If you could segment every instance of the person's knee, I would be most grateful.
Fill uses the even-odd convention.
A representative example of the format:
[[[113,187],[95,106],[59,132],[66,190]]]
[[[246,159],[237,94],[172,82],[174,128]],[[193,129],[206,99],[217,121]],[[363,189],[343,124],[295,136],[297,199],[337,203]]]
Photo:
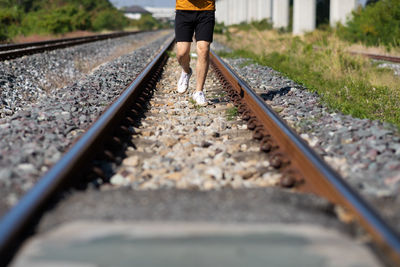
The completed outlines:
[[[182,44],[177,46],[177,55],[176,53],[177,58],[179,61],[183,59],[188,57],[190,52],[190,44],[189,46],[184,44]]]
[[[185,53],[181,52],[180,54],[178,51],[176,56],[178,61],[180,62],[184,59],[187,58],[187,53]]]
[[[176,54],[178,61],[180,61],[188,57],[189,56],[189,52],[184,50],[180,51],[177,51],[177,56]]]
[[[210,49],[210,43],[206,42],[199,42],[197,45],[197,50],[198,56],[203,57],[204,57],[208,56]]]

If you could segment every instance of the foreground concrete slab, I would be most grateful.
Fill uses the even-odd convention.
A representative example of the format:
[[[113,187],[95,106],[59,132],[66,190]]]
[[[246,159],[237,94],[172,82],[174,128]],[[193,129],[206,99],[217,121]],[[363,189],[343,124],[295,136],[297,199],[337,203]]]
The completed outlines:
[[[45,233],[27,243],[12,266],[17,267],[28,266],[32,267],[67,266],[75,267],[112,266],[170,267],[197,266],[241,267],[246,266],[330,266],[334,267],[343,266],[379,266],[378,262],[366,248],[334,230],[308,224],[227,224],[194,222],[190,223],[179,223],[143,222],[139,223],[121,222],[112,222],[78,221],[61,226],[50,232]]]
[[[67,198],[43,217],[37,229],[40,232],[46,232],[67,223],[80,220],[97,221],[121,221],[192,222],[204,221],[223,224],[232,223],[270,224],[272,223],[313,224],[322,226],[326,228],[334,228],[343,233],[354,233],[353,227],[343,224],[337,219],[332,204],[325,200],[313,195],[306,195],[272,187],[271,188],[245,189],[228,189],[207,191],[170,189],[143,191],[136,191],[129,188],[102,191],[93,189],[81,192],[76,192]]]

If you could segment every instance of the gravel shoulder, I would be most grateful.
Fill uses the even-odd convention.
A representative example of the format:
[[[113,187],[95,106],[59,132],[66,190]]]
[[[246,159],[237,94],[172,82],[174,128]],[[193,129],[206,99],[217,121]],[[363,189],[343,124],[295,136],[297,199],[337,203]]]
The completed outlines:
[[[393,70],[394,74],[398,76],[400,76],[400,63],[387,62],[381,61],[376,61],[379,63],[379,67],[382,68],[388,68],[392,70]]]
[[[1,63],[0,79],[2,104],[1,108],[0,131],[0,216],[16,203],[21,196],[34,185],[39,178],[57,161],[68,148],[120,93],[139,73],[152,58],[170,36],[170,31],[160,32],[143,33],[119,39],[108,40],[42,54],[35,55]],[[45,77],[52,77],[56,75],[68,81],[68,85],[47,90],[42,87],[42,83],[52,83]],[[86,73],[76,66],[78,57],[80,64],[88,62],[91,67],[86,69]],[[105,59],[109,60],[115,57],[111,62],[104,63]],[[128,53],[123,56],[118,56],[124,51]]]

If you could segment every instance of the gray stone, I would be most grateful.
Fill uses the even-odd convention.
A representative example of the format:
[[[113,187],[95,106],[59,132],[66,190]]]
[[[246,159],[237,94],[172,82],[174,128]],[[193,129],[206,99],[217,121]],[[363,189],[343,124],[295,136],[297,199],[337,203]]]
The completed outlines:
[[[27,163],[22,163],[24,164],[19,164],[17,167],[17,169],[25,173],[34,172],[35,170],[35,166],[31,164]]]
[[[125,185],[127,184],[127,180],[122,175],[118,174],[114,175],[110,180],[110,183],[113,185],[120,186]]]
[[[222,170],[220,169],[222,168],[216,167],[211,167],[213,168],[208,168],[205,173],[208,175],[212,176],[213,178],[217,180],[221,180],[224,176],[224,174]]]

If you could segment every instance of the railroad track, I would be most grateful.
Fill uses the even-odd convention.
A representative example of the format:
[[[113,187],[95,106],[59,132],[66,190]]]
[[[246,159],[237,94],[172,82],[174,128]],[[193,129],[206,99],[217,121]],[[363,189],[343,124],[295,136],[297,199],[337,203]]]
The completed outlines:
[[[366,57],[372,59],[386,61],[396,63],[400,63],[400,57],[394,56],[389,56],[385,55],[377,54],[362,52],[349,51],[348,53],[355,56],[359,56]],[[319,50],[323,50],[324,48],[317,46],[312,47],[317,51]]]
[[[238,112],[247,123],[247,128],[254,132],[253,137],[260,141],[260,150],[267,154],[271,161],[271,165],[283,174],[280,182],[283,187],[296,188],[301,191],[312,192],[322,196],[337,204],[346,208],[358,221],[370,235],[379,249],[389,260],[393,265],[400,264],[400,243],[399,238],[396,234],[365,201],[344,182],[342,178],[318,157],[265,103],[262,99],[221,60],[216,54],[212,53],[211,57],[214,68],[229,96],[238,108]],[[160,52],[135,80],[63,157],[15,207],[2,220],[0,226],[0,258],[10,260],[13,254],[25,237],[28,229],[39,217],[48,205],[49,201],[58,193],[75,184],[86,183],[80,179],[92,174],[97,177],[106,176],[101,169],[93,165],[93,160],[99,159],[99,155],[110,160],[116,160],[115,151],[119,150],[124,141],[124,137],[128,136],[133,132],[126,126],[136,121],[141,114],[152,94],[151,89],[156,83],[168,56],[167,51],[173,44],[172,38]]]
[[[45,41],[24,43],[18,44],[9,44],[0,46],[0,61],[8,60],[13,59],[27,55],[29,55],[57,49],[60,49],[77,45],[104,40],[113,38],[117,38],[139,33],[141,31],[132,31],[128,32],[119,32],[108,34],[103,34],[90,36],[71,38],[56,39],[52,40]]]
[[[351,52],[352,55],[358,55],[370,58],[372,59],[386,61],[396,63],[400,63],[400,57],[390,56],[381,55],[377,54],[366,53],[356,52]]]

